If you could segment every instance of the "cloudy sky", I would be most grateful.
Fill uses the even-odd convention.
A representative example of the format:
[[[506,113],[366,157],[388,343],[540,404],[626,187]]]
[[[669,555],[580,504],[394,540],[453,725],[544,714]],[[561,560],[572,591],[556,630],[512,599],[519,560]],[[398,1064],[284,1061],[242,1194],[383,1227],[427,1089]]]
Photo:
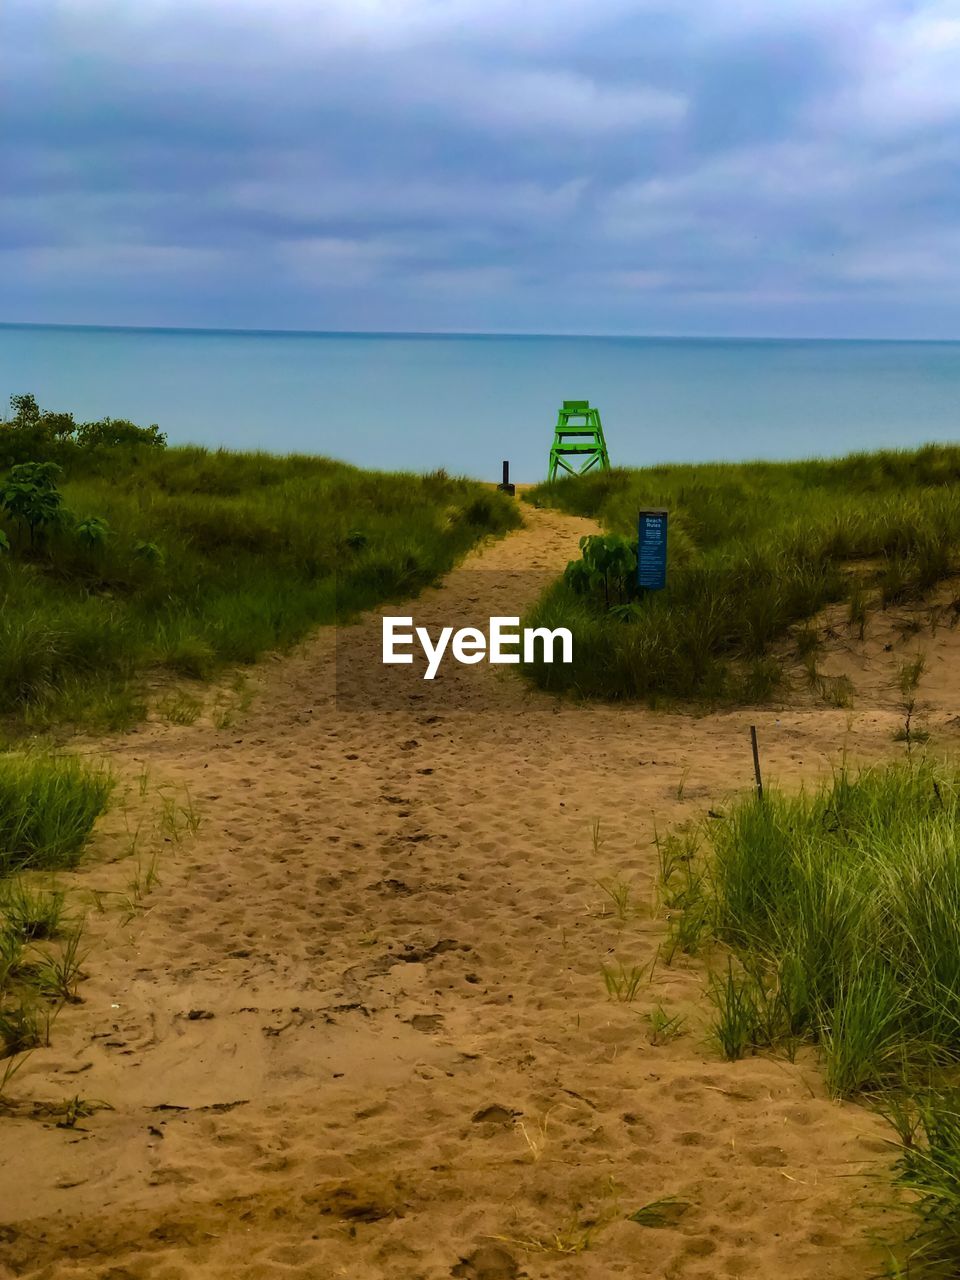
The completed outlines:
[[[200,0],[2,0],[0,11],[0,321],[323,329],[844,336],[960,337],[960,0]]]

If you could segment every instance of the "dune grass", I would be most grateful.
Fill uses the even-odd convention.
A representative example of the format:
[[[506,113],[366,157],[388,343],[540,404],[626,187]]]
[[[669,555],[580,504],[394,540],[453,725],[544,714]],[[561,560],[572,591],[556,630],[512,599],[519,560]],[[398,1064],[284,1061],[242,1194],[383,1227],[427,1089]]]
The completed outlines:
[[[57,870],[75,866],[96,820],[107,808],[113,784],[105,770],[75,757],[28,753],[0,754],[0,878],[22,870]]]
[[[913,1237],[911,1254],[906,1274],[948,1280],[960,1275],[960,1097],[955,1090],[951,1096],[936,1095],[911,1101],[890,1114],[900,1132],[902,1152],[897,1165],[899,1182],[915,1196],[913,1209],[920,1223]]]
[[[48,1041],[50,1023],[63,1001],[74,999],[79,974],[82,923],[76,922],[66,931],[64,892],[54,885],[33,883],[25,873],[64,870],[77,865],[97,818],[106,810],[114,784],[104,769],[70,756],[58,757],[33,751],[0,754],[0,1058],[14,1059]],[[0,1099],[15,1067],[0,1065]]]
[[[658,467],[635,471],[619,470],[544,484],[529,492],[526,500],[598,519],[628,563],[615,582],[571,571],[543,595],[525,625],[568,626],[575,636],[573,664],[529,664],[526,671],[542,688],[610,699],[764,700],[783,680],[783,664],[770,649],[788,630],[831,602],[849,601],[850,620],[862,634],[872,610],[921,596],[957,569],[960,550],[960,448],[928,445],[920,450],[856,455],[832,461]],[[667,507],[670,518],[667,588],[642,597],[634,590],[637,513],[643,507]]]
[[[65,722],[124,727],[143,715],[142,680],[149,670],[205,679],[225,663],[250,663],[269,650],[289,646],[315,625],[349,616],[380,601],[414,595],[488,534],[500,534],[521,523],[515,502],[478,484],[439,473],[429,476],[365,472],[325,459],[137,446],[67,452],[56,486],[66,518],[34,530],[0,510],[0,536],[9,546],[0,556],[0,712],[32,726]]]
[[[805,1042],[820,1047],[828,1086],[837,1096],[870,1096],[895,1122],[902,1141],[900,1179],[918,1193],[916,1208],[921,1220],[910,1274],[954,1276],[960,1272],[960,916],[960,774],[954,768],[913,760],[852,773],[844,768],[815,793],[788,796],[774,791],[737,802],[725,817],[708,823],[706,850],[698,836],[675,837],[663,846],[664,899],[672,908],[674,945],[695,952],[710,938],[728,944],[728,959],[711,981],[715,1038],[725,1057],[736,1058],[767,1048],[793,1053]]]

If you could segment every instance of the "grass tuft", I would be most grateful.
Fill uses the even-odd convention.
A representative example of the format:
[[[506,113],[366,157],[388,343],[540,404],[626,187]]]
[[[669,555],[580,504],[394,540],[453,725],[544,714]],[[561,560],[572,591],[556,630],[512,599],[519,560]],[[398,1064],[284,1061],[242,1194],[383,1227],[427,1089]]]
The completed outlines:
[[[956,1276],[960,1270],[960,1093],[953,1091],[946,1094],[934,1094],[917,1100],[909,1140],[903,1144],[898,1162],[899,1179],[916,1197],[913,1208],[919,1224],[912,1241],[912,1273],[942,1280]]]
[[[27,942],[50,939],[58,935],[63,917],[65,893],[58,889],[32,889],[20,878],[0,888],[0,911],[8,931]]]
[[[615,966],[602,965],[602,974],[609,998],[623,1002],[632,1002],[637,996],[644,983],[646,972],[645,967],[634,965],[627,967],[620,962]]]
[[[114,783],[103,767],[86,763],[76,757],[25,753],[0,756],[0,877],[21,869],[57,869],[75,866],[96,820],[107,807]]]

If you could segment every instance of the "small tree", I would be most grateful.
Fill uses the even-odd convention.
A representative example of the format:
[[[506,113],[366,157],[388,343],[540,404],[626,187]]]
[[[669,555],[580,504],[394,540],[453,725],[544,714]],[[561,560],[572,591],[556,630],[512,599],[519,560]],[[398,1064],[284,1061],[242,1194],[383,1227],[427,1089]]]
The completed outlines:
[[[134,544],[133,554],[135,558],[151,565],[162,565],[165,558],[162,548],[153,541],[139,541]]]
[[[29,530],[31,548],[35,544],[37,533],[49,526],[58,523],[62,515],[62,497],[56,486],[56,479],[62,469],[53,462],[32,462],[18,465],[13,467],[5,484],[0,487],[0,507],[8,512],[21,527],[26,526]]]
[[[40,408],[34,395],[28,393],[10,396],[11,420],[12,425],[23,427],[35,425],[40,422],[41,416]]]
[[[74,531],[79,541],[84,544],[91,547],[104,545],[109,535],[109,526],[102,518],[94,516],[88,516],[76,523]]]
[[[604,606],[611,609],[611,590],[616,590],[617,604],[626,604],[635,593],[635,578],[637,563],[637,546],[626,538],[613,534],[584,536],[580,541],[582,559],[568,564],[564,577],[567,584],[580,594],[598,593],[602,590]]]

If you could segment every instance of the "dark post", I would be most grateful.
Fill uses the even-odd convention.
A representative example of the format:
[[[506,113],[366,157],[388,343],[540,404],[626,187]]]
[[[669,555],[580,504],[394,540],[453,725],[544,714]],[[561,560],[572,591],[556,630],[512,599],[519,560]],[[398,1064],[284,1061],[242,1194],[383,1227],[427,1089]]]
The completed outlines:
[[[763,789],[759,757],[757,731],[755,726],[751,726],[750,730],[756,786],[758,800],[763,800]]]
[[[512,496],[515,494],[515,485],[510,483],[509,478],[509,461],[505,459],[502,463],[503,473],[503,479],[501,484],[497,486],[498,490],[506,493]]]

